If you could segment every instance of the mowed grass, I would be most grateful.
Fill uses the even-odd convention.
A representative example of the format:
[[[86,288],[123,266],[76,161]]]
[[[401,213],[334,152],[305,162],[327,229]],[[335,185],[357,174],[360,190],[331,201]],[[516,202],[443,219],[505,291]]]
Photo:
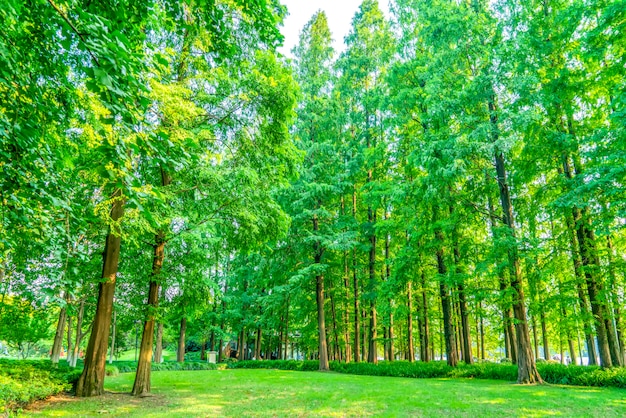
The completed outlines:
[[[417,379],[347,375],[331,373],[282,371],[274,370],[237,370],[154,372],[152,384],[154,396],[138,399],[129,396],[134,377],[132,373],[107,378],[105,386],[108,392],[104,397],[86,399],[66,398],[47,403],[25,412],[27,416],[77,417],[83,416],[159,417],[414,417],[626,417],[626,391],[617,389],[570,387],[549,385],[537,386],[521,386],[499,381],[458,379]]]

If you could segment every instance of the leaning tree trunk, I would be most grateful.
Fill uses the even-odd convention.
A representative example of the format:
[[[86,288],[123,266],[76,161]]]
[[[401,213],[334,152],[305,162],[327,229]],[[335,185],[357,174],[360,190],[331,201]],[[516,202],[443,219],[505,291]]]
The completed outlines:
[[[84,361],[84,368],[76,386],[76,396],[82,397],[97,396],[104,394],[104,383],[106,358],[110,329],[112,310],[121,244],[121,239],[119,226],[113,226],[107,236],[104,252],[102,281],[99,285],[99,290],[95,316]],[[113,195],[113,202],[110,215],[112,223],[117,223],[123,215],[124,205],[124,200],[121,194],[121,190],[117,190]]]

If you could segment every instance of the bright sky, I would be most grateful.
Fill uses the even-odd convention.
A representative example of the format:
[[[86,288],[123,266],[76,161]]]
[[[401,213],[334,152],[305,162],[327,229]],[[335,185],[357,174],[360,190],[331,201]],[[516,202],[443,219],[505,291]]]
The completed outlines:
[[[343,42],[343,38],[350,32],[352,19],[360,5],[362,0],[281,0],[281,3],[287,6],[289,15],[285,18],[284,25],[281,29],[281,31],[285,37],[284,45],[280,50],[285,56],[292,56],[291,51],[294,46],[298,43],[300,33],[305,24],[308,22],[317,10],[324,10],[326,13],[333,40],[333,46],[337,54],[345,49]],[[379,4],[384,13],[388,16],[388,0],[379,0]]]

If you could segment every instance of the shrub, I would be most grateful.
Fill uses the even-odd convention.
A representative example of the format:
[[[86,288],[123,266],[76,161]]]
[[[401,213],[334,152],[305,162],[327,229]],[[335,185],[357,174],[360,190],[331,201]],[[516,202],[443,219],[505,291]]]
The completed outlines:
[[[44,399],[52,395],[71,389],[73,385],[78,379],[80,372],[63,365],[54,368],[49,360],[38,360],[24,361],[0,359],[0,415],[6,415],[18,410],[29,402],[40,399]]]
[[[514,382],[517,378],[517,366],[507,362],[495,363],[485,362],[469,365],[461,363],[455,368],[448,366],[445,362],[435,361],[426,363],[420,362],[397,361],[393,362],[382,362],[375,364],[362,362],[358,363],[352,363],[330,362],[330,369],[334,372],[360,375],[405,377],[414,378],[471,378],[501,380]],[[563,365],[559,363],[545,362],[539,362],[537,366],[540,374],[545,382],[553,384],[563,384],[581,386],[600,386],[626,388],[626,368],[602,369],[596,366],[589,366]],[[294,370],[299,371],[317,371],[320,364],[316,361],[272,360],[270,361],[244,361],[228,363],[227,368]]]
[[[158,363],[151,363],[151,371],[171,371],[194,370],[216,370],[218,365],[200,361],[189,361],[181,363],[177,362],[169,361],[168,362]],[[135,372],[137,368],[137,363],[133,361],[116,361],[112,363],[119,371],[121,373]]]

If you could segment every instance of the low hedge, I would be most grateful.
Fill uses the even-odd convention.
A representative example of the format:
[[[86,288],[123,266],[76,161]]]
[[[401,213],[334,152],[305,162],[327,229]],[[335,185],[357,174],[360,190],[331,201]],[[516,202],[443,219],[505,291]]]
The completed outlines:
[[[167,361],[169,362],[157,363],[151,363],[151,371],[172,371],[195,370],[216,370],[218,365],[202,361],[190,361],[179,363],[181,362]],[[131,361],[114,361],[112,365],[108,365],[107,367],[115,367],[118,373],[122,373],[135,372],[137,369],[137,362]],[[116,373],[112,368],[111,373]]]
[[[63,365],[54,368],[50,360],[20,360],[0,359],[0,415],[7,415],[12,412],[20,409],[25,405],[33,401],[43,399],[67,390],[71,389],[80,376],[81,371],[72,369]]]
[[[455,368],[448,366],[445,362],[435,361],[426,363],[422,362],[394,361],[396,362],[382,362],[374,364],[364,362],[352,363],[330,362],[330,369],[335,372],[360,375],[420,378],[471,378],[501,380],[513,382],[517,380],[517,366],[512,364],[483,362],[470,365],[461,363]],[[626,368],[603,369],[596,366],[582,366],[557,364],[546,362],[537,364],[538,371],[545,382],[553,384],[562,384],[578,386],[592,386],[626,388]],[[251,369],[256,368],[307,371],[314,371],[319,369],[319,363],[315,361],[297,361],[293,360],[283,361],[256,361],[252,360],[229,363],[227,368],[242,368]]]

